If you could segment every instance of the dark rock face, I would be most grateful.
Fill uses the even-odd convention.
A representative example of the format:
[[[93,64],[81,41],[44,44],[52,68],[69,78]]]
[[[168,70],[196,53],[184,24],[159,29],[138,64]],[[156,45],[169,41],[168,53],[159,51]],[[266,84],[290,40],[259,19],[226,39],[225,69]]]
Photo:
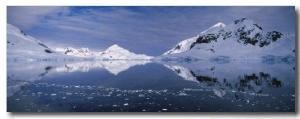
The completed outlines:
[[[194,47],[196,43],[197,44],[206,43],[211,43],[209,42],[213,41],[217,42],[218,37],[219,39],[219,34],[208,34],[201,36],[196,39],[196,42],[192,43],[190,47],[190,49]]]
[[[196,40],[196,41],[191,44],[190,49],[191,49],[197,44],[207,43],[211,43],[213,41],[217,42],[217,39],[220,38],[224,40],[229,39],[227,38],[232,38],[236,39],[238,43],[240,43],[244,45],[252,45],[256,46],[257,45],[261,47],[268,46],[271,42],[275,42],[279,39],[280,39],[283,34],[277,31],[273,31],[267,32],[268,33],[264,36],[262,33],[262,30],[263,28],[253,21],[246,18],[241,18],[243,19],[236,20],[234,21],[234,25],[239,26],[235,28],[237,29],[230,29],[222,28],[216,33],[212,33],[200,35]],[[253,22],[252,24],[247,24],[243,22],[247,22],[249,23]],[[177,48],[180,49],[180,47]]]
[[[73,50],[69,49],[68,48],[65,52],[65,54],[72,53],[73,53]]]
[[[27,35],[23,30],[19,30],[21,31],[19,32],[25,36],[27,36]]]
[[[267,33],[264,39],[262,39],[259,45],[260,47],[267,46],[272,42],[276,42],[279,38],[280,39],[283,34],[277,31],[270,31],[272,32],[267,32]]]
[[[47,49],[43,50],[47,53],[53,53],[51,50]]]
[[[179,50],[181,47],[181,45],[177,45],[175,48],[175,50]]]
[[[218,26],[216,25],[203,32],[201,32],[201,34],[194,38],[189,39],[189,41],[181,42],[178,44],[172,49],[165,53],[166,54],[180,53],[183,52],[194,49],[196,50],[200,50],[202,49],[209,52],[214,53],[218,53],[218,50],[215,50],[214,46],[214,42],[217,42],[221,40],[230,40],[239,43],[240,45],[247,46],[247,45],[254,46],[260,46],[257,48],[261,48],[269,45],[273,42],[277,42],[284,34],[278,31],[263,31],[262,27],[252,20],[246,18],[242,18],[242,19],[235,20],[235,21],[227,26]],[[197,45],[204,44],[209,44],[212,43],[211,45],[208,45],[203,48],[204,47],[197,47]]]

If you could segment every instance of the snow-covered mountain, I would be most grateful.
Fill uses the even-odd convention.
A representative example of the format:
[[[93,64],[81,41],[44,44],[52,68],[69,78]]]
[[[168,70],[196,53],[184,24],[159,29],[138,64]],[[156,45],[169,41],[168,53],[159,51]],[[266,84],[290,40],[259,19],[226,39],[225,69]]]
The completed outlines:
[[[218,56],[228,56],[235,59],[244,58],[256,58],[260,59],[262,56],[266,56],[270,55],[275,56],[294,56],[295,46],[295,37],[292,35],[284,35],[283,33],[276,31],[263,31],[262,27],[252,20],[244,18],[236,20],[232,23],[226,26],[225,24],[219,23],[200,33],[198,36],[187,39],[180,42],[174,47],[170,50],[164,53],[162,57],[183,57],[204,58],[208,58]]]
[[[138,60],[141,59],[150,59],[154,58],[152,56],[148,56],[143,54],[136,54],[129,51],[121,47],[116,44],[115,44],[111,46],[105,51],[101,54],[100,58],[104,60],[113,59],[127,59],[125,60],[132,59]]]
[[[23,31],[12,25],[8,24],[7,25],[7,52],[8,58],[11,57],[23,57],[32,58],[37,56],[42,57],[53,57],[57,56],[57,53],[46,45],[40,41],[28,35]]]
[[[91,51],[87,48],[83,48],[77,49],[71,47],[63,48],[57,48],[54,50],[35,38],[28,35],[25,32],[10,24],[7,24],[7,52],[8,60],[24,59],[28,60],[43,59],[55,59],[53,60],[62,59],[83,59],[81,58],[109,60],[113,59],[122,60],[148,60],[153,58],[152,56],[148,56],[143,54],[136,54],[129,51],[117,45],[116,44],[109,47],[106,51],[102,52],[95,52]]]
[[[128,50],[121,47],[116,44],[115,44],[111,46],[103,52],[95,52],[91,51],[87,48],[83,48],[77,49],[71,47],[63,48],[56,48],[56,50],[55,51],[66,55],[79,57],[90,58],[105,60],[148,60],[153,58],[152,56],[148,56],[143,54],[136,54],[129,51]]]
[[[225,27],[227,25],[223,24],[225,23],[219,22],[218,23],[212,26],[206,30],[201,32],[200,34],[203,34],[209,32],[213,33],[214,32],[218,32],[218,29],[221,28]]]
[[[88,49],[89,48],[83,48],[77,49],[70,47],[66,47],[68,48],[56,48],[55,51],[59,53],[71,56],[73,56],[87,58],[99,57],[100,56],[102,52],[93,52]]]

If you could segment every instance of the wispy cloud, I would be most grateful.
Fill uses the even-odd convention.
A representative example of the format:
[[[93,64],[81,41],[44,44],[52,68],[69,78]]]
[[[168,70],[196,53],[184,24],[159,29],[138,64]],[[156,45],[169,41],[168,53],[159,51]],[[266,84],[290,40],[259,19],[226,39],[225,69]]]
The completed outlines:
[[[40,23],[44,16],[47,15],[53,14],[57,14],[63,11],[64,11],[64,7],[60,7],[54,6],[56,7],[42,6],[37,6],[33,7],[27,6],[8,6],[7,9],[8,13],[7,15],[7,19],[8,23],[13,23],[23,28],[24,29],[29,29],[34,25]]]

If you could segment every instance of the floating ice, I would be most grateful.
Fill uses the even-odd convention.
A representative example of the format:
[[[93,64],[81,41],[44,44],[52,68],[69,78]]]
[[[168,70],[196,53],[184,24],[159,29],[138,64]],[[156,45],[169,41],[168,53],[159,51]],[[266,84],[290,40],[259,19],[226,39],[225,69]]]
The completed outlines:
[[[94,98],[92,97],[87,97],[88,100],[89,98],[89,100]]]
[[[188,94],[182,92],[177,95],[179,96],[188,96]]]
[[[80,86],[73,86],[76,88],[80,88]]]
[[[72,93],[67,92],[66,94],[68,95],[72,95]]]

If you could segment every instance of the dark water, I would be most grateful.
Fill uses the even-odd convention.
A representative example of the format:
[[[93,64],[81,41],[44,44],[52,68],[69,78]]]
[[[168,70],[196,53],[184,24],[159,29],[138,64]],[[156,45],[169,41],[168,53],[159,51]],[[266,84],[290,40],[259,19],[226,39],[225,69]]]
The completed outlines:
[[[121,61],[101,62],[36,62],[32,63],[16,62],[9,62],[7,66],[7,86],[7,111],[12,112],[93,112],[189,112],[295,112],[295,75],[294,64],[280,63],[268,64],[270,63],[248,62],[214,63],[210,62],[163,63],[143,62],[139,61],[135,62]]]

